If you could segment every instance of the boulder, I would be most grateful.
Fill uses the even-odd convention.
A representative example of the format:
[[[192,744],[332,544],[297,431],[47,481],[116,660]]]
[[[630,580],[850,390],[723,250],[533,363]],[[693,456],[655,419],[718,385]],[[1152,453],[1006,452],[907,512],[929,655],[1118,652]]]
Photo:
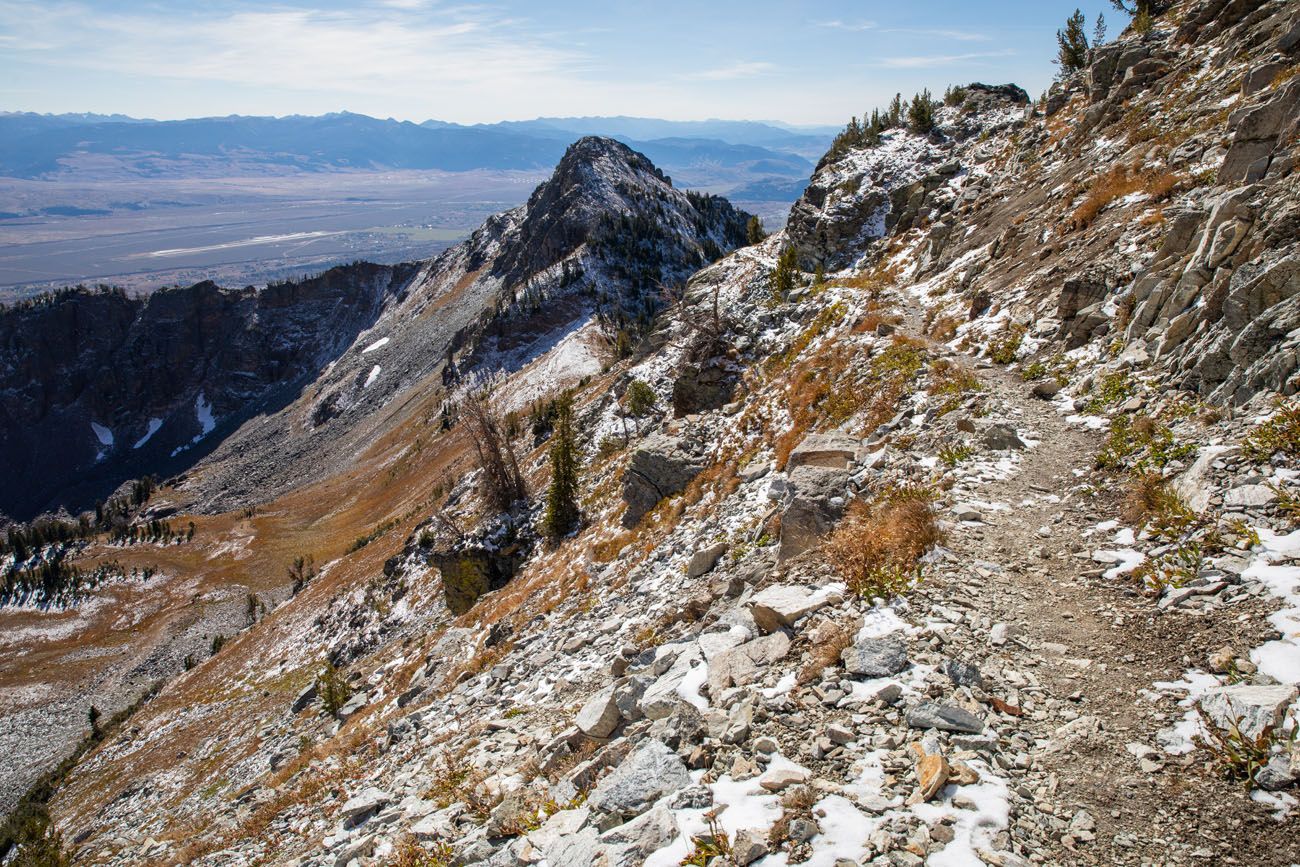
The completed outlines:
[[[704,460],[686,445],[682,439],[657,432],[645,438],[632,454],[622,480],[622,495],[627,507],[623,520],[624,527],[633,528],[661,499],[681,492],[704,467]]]
[[[1235,724],[1241,734],[1252,739],[1259,737],[1266,729],[1280,724],[1290,704],[1297,696],[1296,687],[1289,685],[1268,685],[1236,684],[1209,689],[1199,700],[1200,707],[1213,722],[1225,731]]]
[[[767,588],[754,595],[750,601],[750,610],[755,622],[764,633],[772,633],[784,627],[790,627],[801,618],[831,603],[842,600],[842,594],[824,588],[816,589],[792,585],[780,585]]]
[[[1234,129],[1234,138],[1218,174],[1219,184],[1251,182],[1261,179],[1282,132],[1295,124],[1300,110],[1300,79],[1294,79],[1260,107],[1240,110],[1229,117],[1229,123]],[[1263,170],[1258,167],[1262,162]]]
[[[767,835],[763,832],[755,830],[744,829],[737,832],[732,844],[732,858],[738,867],[744,867],[767,855],[769,850],[766,840]]]
[[[796,468],[788,475],[792,496],[781,517],[781,532],[779,557],[783,560],[796,556],[813,547],[831,530],[843,515],[849,476],[848,469],[805,465]]]
[[[810,466],[843,469],[847,469],[856,458],[860,445],[860,439],[841,433],[810,434],[792,451],[787,462],[787,472],[801,466]]]
[[[642,814],[657,800],[667,794],[691,784],[688,769],[675,752],[658,740],[650,739],[623,761],[597,784],[590,794],[588,805],[595,811],[623,817],[633,817]]]
[[[627,823],[614,827],[600,835],[600,842],[611,849],[610,864],[641,865],[649,855],[672,842],[679,834],[678,826],[672,814],[666,806],[659,805]]]
[[[884,677],[899,673],[908,666],[907,643],[897,634],[875,637],[861,637],[842,652],[841,657],[848,673],[868,678]]]
[[[603,689],[586,702],[575,718],[575,724],[583,733],[596,738],[605,738],[610,736],[622,720],[622,715],[615,700],[615,686],[612,685]]]
[[[694,578],[702,576],[713,569],[720,558],[729,549],[726,542],[719,542],[695,552],[688,563],[686,570],[688,577]]]
[[[985,445],[992,450],[1022,450],[1026,447],[1024,442],[1020,439],[1016,430],[1013,426],[1005,423],[995,423],[988,426],[984,431],[983,438]]]
[[[1261,507],[1269,505],[1277,500],[1277,494],[1272,488],[1262,484],[1249,484],[1233,488],[1225,492],[1223,498],[1224,506],[1231,508],[1254,507]]]
[[[364,789],[346,801],[340,810],[340,816],[348,826],[355,826],[362,823],[382,807],[391,801],[391,795],[373,786]]]

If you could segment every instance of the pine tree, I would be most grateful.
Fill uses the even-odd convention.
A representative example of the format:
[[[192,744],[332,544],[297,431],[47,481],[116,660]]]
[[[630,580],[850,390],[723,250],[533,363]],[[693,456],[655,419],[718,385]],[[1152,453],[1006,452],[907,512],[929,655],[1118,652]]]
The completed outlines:
[[[1096,20],[1094,26],[1092,41],[1092,47],[1095,49],[1105,43],[1107,32],[1107,24],[1103,13],[1099,12]]]
[[[765,240],[767,236],[761,220],[757,215],[752,215],[749,220],[746,227],[747,241],[750,246],[758,244]]]
[[[1089,53],[1089,43],[1085,31],[1086,19],[1083,13],[1076,8],[1075,12],[1068,18],[1064,29],[1057,31],[1058,55],[1055,61],[1060,67],[1062,76],[1077,72],[1087,66]]]
[[[565,391],[556,401],[554,426],[549,453],[552,475],[547,494],[546,508],[543,518],[543,533],[553,541],[557,541],[571,531],[578,523],[579,515],[577,500],[578,476],[578,461],[576,437],[573,424],[573,397],[571,392]]]
[[[99,725],[99,720],[102,713],[92,704],[87,711],[87,717],[91,732],[91,737],[95,739],[99,739],[101,735],[101,731]]]
[[[897,93],[891,102],[886,116],[887,128],[897,128],[901,126],[902,120],[905,110],[905,105],[901,97],[901,93]]]
[[[1148,22],[1152,19],[1166,12],[1173,4],[1172,0],[1132,0],[1131,6],[1127,0],[1111,0],[1113,7],[1134,17],[1136,26],[1137,20],[1145,18]]]
[[[795,287],[796,274],[798,270],[797,261],[797,254],[793,246],[787,246],[778,258],[777,265],[772,278],[772,292],[774,300],[781,302],[786,300]]]
[[[929,90],[925,89],[914,97],[908,108],[908,126],[911,131],[918,134],[926,134],[934,129],[936,104]]]

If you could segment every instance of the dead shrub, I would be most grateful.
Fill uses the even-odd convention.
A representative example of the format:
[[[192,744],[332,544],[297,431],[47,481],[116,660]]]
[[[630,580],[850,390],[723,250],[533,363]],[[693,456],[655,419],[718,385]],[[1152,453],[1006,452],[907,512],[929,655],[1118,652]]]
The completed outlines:
[[[1160,474],[1148,471],[1135,473],[1128,484],[1121,514],[1125,522],[1140,529],[1150,524],[1157,532],[1178,534],[1196,519],[1192,512]]]
[[[849,513],[824,546],[826,559],[839,573],[850,590],[865,598],[894,596],[907,591],[920,578],[922,557],[943,538],[932,503],[934,494],[926,487],[905,485],[890,487],[868,501],[857,501],[849,508]]]
[[[836,666],[840,661],[842,652],[852,643],[852,636],[848,630],[837,624],[827,624],[821,641],[813,645],[810,651],[811,657],[797,673],[796,682],[800,685],[806,685],[815,681],[824,669]]]

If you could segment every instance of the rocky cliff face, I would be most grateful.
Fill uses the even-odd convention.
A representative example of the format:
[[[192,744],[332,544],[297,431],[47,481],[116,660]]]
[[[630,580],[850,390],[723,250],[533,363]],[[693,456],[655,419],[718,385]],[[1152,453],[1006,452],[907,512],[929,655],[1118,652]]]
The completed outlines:
[[[146,298],[129,298],[117,292],[66,292],[0,316],[0,471],[8,481],[0,495],[0,511],[20,521],[46,510],[89,508],[112,492],[122,481],[149,473],[163,475],[188,465],[254,411],[268,412],[288,401],[377,317],[386,302],[400,294],[415,268],[360,265],[337,268],[311,280],[273,285],[261,291],[223,289],[211,283],[160,291]]]
[[[504,525],[486,504],[462,431],[414,425],[358,451],[360,468],[268,502],[257,540],[215,515],[193,542],[207,570],[274,545],[319,546],[322,574],[215,655],[176,679],[72,769],[49,804],[57,827],[84,863],[545,864],[817,863],[831,865],[1296,863],[1300,847],[1289,826],[1300,768],[1291,740],[1300,689],[1300,539],[1295,522],[1300,424],[1292,331],[1295,169],[1300,17],[1282,0],[1181,0],[1145,33],[1127,32],[1033,106],[1015,88],[972,86],[924,137],[900,128],[824,161],[786,231],[701,268],[637,353],[577,381],[575,416],[583,437],[582,527],[552,544],[539,539],[547,450],[519,429],[515,442],[533,494]],[[593,238],[558,229],[549,250],[571,262],[537,275],[525,254],[496,259],[531,216],[526,208],[494,221],[419,277],[406,317],[434,308],[455,286],[538,290],[595,315],[598,291],[618,298]],[[535,356],[503,366],[502,403],[572,385],[572,344],[526,303],[491,294],[546,341],[469,328],[452,347],[447,379],[534,345]],[[827,275],[778,298],[771,278],[787,245]],[[674,411],[702,367],[728,376],[730,394]],[[351,551],[316,528],[355,513],[375,526]],[[458,537],[482,559],[446,561],[439,538]],[[486,567],[495,557],[518,556],[507,577]],[[633,381],[649,388],[655,400],[625,400]],[[571,201],[558,186],[537,199]]]

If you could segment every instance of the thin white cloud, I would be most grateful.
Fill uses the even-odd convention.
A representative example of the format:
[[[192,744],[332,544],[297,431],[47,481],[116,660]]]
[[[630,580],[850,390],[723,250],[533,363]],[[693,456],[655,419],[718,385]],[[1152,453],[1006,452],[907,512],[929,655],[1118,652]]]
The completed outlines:
[[[286,7],[207,14],[106,13],[76,2],[36,3],[25,0],[0,0],[0,17],[11,22],[11,33],[28,61],[130,75],[307,91],[331,91],[343,94],[387,93],[395,89],[438,92],[456,88],[533,87],[552,79],[576,74],[586,60],[571,48],[538,39],[517,22],[496,17],[482,6],[430,11],[417,20],[406,14],[415,7],[413,0],[394,0],[402,9],[372,7],[338,11]],[[44,52],[21,48],[40,45]]]
[[[877,26],[876,22],[867,20],[852,22],[837,19],[832,20],[812,21],[814,26],[830,29],[836,29],[857,32],[865,31],[875,29]]]
[[[966,31],[946,29],[891,28],[879,31],[884,33],[910,34],[957,41],[980,42],[990,41],[991,37],[986,34],[974,31]]]
[[[1014,51],[1008,49],[999,51],[966,53],[962,54],[902,56],[883,58],[872,65],[893,69],[915,69],[941,67],[1015,55]]]
[[[681,77],[695,80],[722,81],[752,78],[773,72],[776,68],[774,64],[766,62],[745,61],[731,64],[726,66],[685,74]]]

